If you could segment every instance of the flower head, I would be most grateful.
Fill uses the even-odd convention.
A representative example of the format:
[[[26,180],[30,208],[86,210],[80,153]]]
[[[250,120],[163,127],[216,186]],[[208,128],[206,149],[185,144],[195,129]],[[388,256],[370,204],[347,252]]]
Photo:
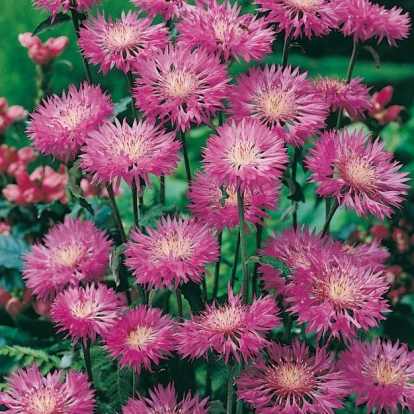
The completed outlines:
[[[329,334],[329,338],[339,338],[348,342],[361,329],[367,332],[370,328],[378,326],[380,320],[386,319],[380,314],[388,311],[388,306],[382,296],[388,289],[389,285],[385,275],[382,271],[373,271],[371,267],[360,263],[353,257],[339,251],[326,250],[328,251],[316,251],[307,258],[310,263],[306,266],[299,266],[293,269],[289,284],[286,288],[284,295],[285,302],[290,305],[289,312],[293,314],[298,314],[298,324],[307,323],[307,332],[316,331],[319,338],[325,333]]]
[[[328,107],[322,94],[316,92],[310,80],[306,79],[306,73],[299,74],[299,68],[293,69],[289,66],[285,68],[274,65],[270,66],[266,65],[264,69],[257,67],[250,68],[248,74],[242,74],[237,81],[237,85],[233,88],[229,97],[229,106],[228,111],[234,120],[239,121],[246,117],[256,117],[260,122],[276,132],[290,144],[297,146],[303,145],[307,137],[311,136],[324,126],[324,122],[327,115]]]
[[[88,341],[95,342],[97,335],[104,337],[115,325],[118,321],[120,303],[113,289],[109,289],[104,284],[99,284],[98,286],[90,285],[85,288],[81,287],[71,287],[60,293],[53,302],[51,309],[51,314],[52,320],[60,328],[57,332],[68,331],[66,338],[70,337],[75,344],[80,339],[86,347]]]
[[[163,17],[164,21],[168,21],[174,18],[180,18],[183,14],[189,7],[186,1],[182,0],[131,0],[132,3],[143,11],[146,12],[149,17],[154,17],[158,14]]]
[[[89,134],[107,119],[112,113],[113,106],[108,96],[102,93],[100,86],[89,85],[83,82],[78,91],[74,85],[70,85],[68,93],[63,92],[62,99],[56,95],[43,100],[34,113],[31,114],[31,120],[27,131],[36,149],[46,155],[51,155],[66,162],[74,158]]]
[[[120,357],[119,364],[122,368],[132,366],[135,371],[140,375],[143,364],[145,369],[151,371],[151,363],[157,365],[161,359],[165,359],[170,355],[174,348],[174,333],[175,325],[168,315],[162,316],[162,310],[155,308],[148,308],[145,306],[142,305],[128,310],[106,336],[104,348],[115,358]]]
[[[208,399],[208,397],[199,402],[198,392],[193,399],[190,392],[184,395],[182,400],[178,402],[178,398],[173,384],[168,384],[165,389],[160,383],[153,390],[149,390],[149,398],[138,395],[138,399],[129,399],[127,405],[122,407],[122,414],[134,414],[138,413],[143,414],[166,413],[195,414],[208,414],[209,410],[206,406]]]
[[[368,414],[375,411],[380,413],[384,412],[388,414],[414,410],[414,352],[409,352],[406,345],[398,342],[393,345],[391,341],[376,338],[369,342],[362,343],[355,340],[349,348],[341,354],[338,363],[339,367],[344,373],[344,378],[350,393],[356,393],[356,405],[366,404]]]
[[[104,15],[99,13],[96,19],[91,16],[91,22],[87,22],[84,27],[80,31],[79,45],[85,58],[89,58],[91,63],[95,65],[99,65],[104,75],[114,66],[126,73],[131,70],[137,60],[144,58],[158,48],[164,48],[168,40],[168,30],[163,24],[151,25],[152,19],[143,17],[139,18],[138,13],[129,11],[128,14],[122,13],[121,18],[113,22],[111,15],[106,22]]]
[[[240,295],[234,295],[229,286],[228,295],[228,303],[221,307],[216,301],[211,305],[207,305],[206,310],[197,315],[191,315],[191,319],[185,321],[179,327],[179,331],[177,335],[177,344],[178,352],[185,357],[187,356],[193,359],[201,357],[207,358],[210,350],[218,354],[219,359],[224,357],[226,365],[232,355],[240,364],[240,355],[246,363],[253,357],[258,355],[261,350],[270,343],[264,337],[269,331],[279,326],[278,309],[274,299],[269,296],[254,298],[252,304],[243,304]]]
[[[264,185],[275,185],[282,174],[288,160],[286,151],[282,140],[277,138],[270,130],[253,119],[244,119],[238,123],[233,121],[217,128],[217,135],[211,135],[204,150],[204,167],[206,174],[220,184],[225,186],[233,186],[243,192],[248,188],[253,192],[259,189]]]
[[[147,228],[148,235],[141,232],[131,231],[132,242],[127,242],[127,249],[125,253],[127,257],[125,263],[134,270],[136,282],[156,289],[178,287],[181,282],[186,283],[190,280],[198,283],[202,280],[206,264],[218,259],[218,246],[216,240],[208,229],[192,219],[188,218],[173,218],[167,217],[156,223],[157,229]]]
[[[122,177],[131,186],[134,180],[138,186],[142,178],[150,187],[149,174],[153,174],[158,176],[171,174],[179,160],[178,152],[180,148],[180,142],[174,140],[175,136],[173,132],[167,133],[158,126],[154,125],[152,121],[134,121],[133,125],[129,127],[125,118],[122,124],[115,118],[115,124],[107,122],[98,129],[90,134],[83,149],[81,166],[85,171],[94,174],[94,181],[110,183],[117,177]]]
[[[338,14],[341,20],[341,26],[340,31],[346,36],[352,36],[354,43],[360,42],[364,42],[372,38],[378,39],[378,45],[385,37],[390,46],[396,46],[396,40],[400,40],[408,37],[411,21],[410,17],[408,13],[403,13],[402,9],[396,6],[391,9],[387,9],[383,6],[375,3],[372,3],[368,0],[350,0],[344,3]]]
[[[111,242],[108,239],[104,232],[97,229],[92,222],[66,217],[64,221],[52,228],[44,238],[44,245],[38,244],[32,246],[31,252],[23,256],[26,262],[24,267],[23,276],[26,281],[26,286],[40,299],[54,298],[57,293],[62,291],[67,286],[76,286],[81,282],[101,279],[106,272]]]
[[[342,398],[346,395],[342,373],[337,370],[333,363],[333,355],[330,356],[325,347],[321,348],[317,347],[314,356],[311,356],[309,347],[295,339],[291,346],[286,346],[273,342],[267,347],[266,352],[268,358],[267,362],[260,357],[246,370],[241,372],[240,377],[236,380],[238,396],[253,407],[256,413],[265,414],[281,413],[292,414],[310,413],[327,414],[334,414],[333,408],[343,408]]]
[[[369,116],[377,120],[378,124],[382,126],[394,121],[398,121],[401,110],[405,108],[400,105],[393,105],[386,107],[387,104],[391,101],[394,89],[391,85],[385,87],[379,91],[373,94],[371,100],[371,106],[369,112]]]
[[[60,10],[64,13],[72,9],[78,11],[82,11],[86,10],[88,11],[92,10],[93,6],[100,4],[100,0],[33,0],[36,9],[43,9],[46,11],[51,13],[52,23]]]
[[[94,391],[89,383],[85,374],[72,371],[68,372],[64,380],[62,378],[63,374],[63,370],[56,371],[52,374],[43,377],[36,365],[23,369],[19,369],[17,373],[11,373],[7,380],[8,390],[0,393],[0,404],[4,404],[8,408],[7,412],[11,414],[37,414],[54,413],[77,414],[93,414],[95,411],[95,406]]]
[[[315,142],[315,148],[309,150],[310,156],[306,157],[306,163],[309,170],[313,173],[310,177],[311,181],[321,183],[315,192],[322,197],[335,197],[340,206],[344,206],[355,211],[360,217],[370,213],[381,220],[385,216],[390,217],[394,207],[399,208],[408,187],[404,182],[408,180],[406,172],[398,172],[401,166],[398,162],[392,160],[392,154],[383,149],[385,142],[375,141],[371,143],[370,134],[365,134],[362,128],[358,131],[352,132],[344,130],[338,132],[332,131],[324,133],[320,141]]]
[[[264,18],[256,19],[252,14],[247,14],[240,16],[241,9],[236,2],[233,6],[228,0],[221,4],[214,0],[209,3],[209,8],[197,7],[187,13],[182,21],[175,26],[180,34],[177,41],[192,47],[203,46],[209,53],[218,53],[223,60],[227,62],[231,57],[239,61],[239,55],[247,62],[254,60],[260,61],[263,57],[271,52],[271,46],[275,36],[273,30],[267,27],[267,23]]]
[[[233,228],[239,224],[239,218],[237,204],[237,192],[234,185],[230,185],[226,187],[220,185],[209,176],[205,174],[198,173],[195,179],[190,186],[190,190],[187,194],[191,203],[188,208],[200,222],[221,231],[226,227]],[[254,224],[263,224],[262,219],[269,216],[264,212],[265,209],[274,210],[277,208],[277,200],[280,193],[280,186],[277,184],[271,184],[267,183],[260,189],[251,190],[247,188],[244,194],[244,207],[245,221]]]
[[[356,118],[359,116],[364,116],[364,112],[370,109],[371,107],[369,92],[370,88],[361,83],[362,79],[360,78],[354,78],[347,84],[344,79],[341,81],[337,79],[328,77],[324,78],[319,76],[314,83],[315,89],[319,92],[323,94],[332,112],[345,110],[348,115],[352,118]]]
[[[338,28],[339,22],[339,17],[337,11],[339,6],[338,2],[326,0],[256,0],[253,2],[262,6],[257,11],[265,12],[269,11],[269,19],[272,23],[276,23],[278,28],[277,32],[285,31],[285,38],[297,39],[304,35],[310,39],[313,35],[320,36],[329,34],[330,30]]]
[[[387,248],[381,245],[377,239],[375,239],[370,243],[363,243],[355,245],[351,243],[346,243],[344,244],[340,243],[343,251],[347,254],[353,256],[359,262],[371,267],[374,270],[384,270],[386,260],[390,257],[390,253],[388,252]]]
[[[229,88],[228,84],[229,80],[225,66],[220,63],[218,56],[208,55],[206,51],[201,49],[192,50],[182,45],[174,46],[170,45],[164,50],[159,50],[137,65],[137,72],[139,76],[136,80],[136,87],[132,93],[139,109],[144,112],[145,116],[153,120],[158,119],[162,122],[170,121],[176,129],[186,130],[190,129],[190,121],[198,124],[203,123],[210,124],[210,116],[215,116],[216,111],[223,109],[222,100],[227,97]]]

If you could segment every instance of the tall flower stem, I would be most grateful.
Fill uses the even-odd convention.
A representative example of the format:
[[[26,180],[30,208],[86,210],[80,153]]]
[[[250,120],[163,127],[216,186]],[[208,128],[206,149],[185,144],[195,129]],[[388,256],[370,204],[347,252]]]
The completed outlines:
[[[221,257],[222,239],[222,231],[218,234],[217,238],[217,242],[219,246],[219,257],[215,265],[214,282],[213,288],[213,292],[212,296],[214,300],[217,297],[218,291],[219,282],[220,270]]]
[[[294,155],[292,165],[292,179],[295,186],[296,186],[297,168],[300,158],[301,152],[301,148],[297,147],[295,147],[294,151]],[[296,230],[298,225],[297,216],[297,210],[296,207],[292,215],[292,225],[294,230]],[[296,200],[292,200],[292,204],[294,204],[298,202]]]
[[[248,303],[249,299],[249,280],[247,259],[247,242],[246,225],[244,213],[244,193],[238,187],[237,194],[237,200],[239,220],[240,245],[241,249],[241,262],[242,266],[243,286],[243,299],[244,303]]]
[[[230,283],[231,287],[234,288],[234,287],[236,276],[237,269],[238,259],[240,248],[240,231],[238,231],[237,234],[236,243],[234,251],[233,267],[232,268]]]
[[[133,179],[132,182],[131,188],[132,196],[133,216],[133,220],[135,228],[138,229],[139,225],[138,203],[138,195],[137,184],[135,179]]]
[[[85,364],[86,369],[88,377],[88,381],[94,386],[92,371],[91,359],[90,352],[90,342],[88,341],[86,345],[82,342],[82,347]]]
[[[284,44],[282,58],[282,62],[281,64],[284,69],[287,65],[290,49],[291,44],[291,40],[289,36],[285,41]]]
[[[257,228],[256,237],[256,253],[260,248],[261,250],[261,245],[263,234],[263,232],[264,226],[259,224]],[[257,274],[258,268],[261,264],[257,262],[255,262],[253,271],[252,280],[252,291],[254,295],[256,293],[257,285]]]
[[[181,131],[180,134],[180,138],[182,143],[182,147],[184,160],[187,178],[187,180],[189,188],[192,181],[190,166],[187,149],[186,143],[186,139],[185,132]]]
[[[70,10],[71,12],[73,25],[75,30],[75,32],[77,39],[79,39],[80,23],[79,25],[80,19],[79,14],[77,10],[72,8]],[[93,83],[91,74],[89,66],[87,60],[82,56],[82,60],[87,80],[89,84]]]
[[[126,73],[129,88],[129,92],[132,98],[131,103],[132,117],[134,121],[137,118],[136,115],[135,100],[132,94],[132,90],[134,86],[134,80],[131,71],[128,71],[127,74]]]
[[[161,205],[165,205],[165,175],[161,175],[160,180],[160,203]]]
[[[126,236],[122,222],[116,202],[114,193],[113,188],[111,183],[108,183],[106,186],[109,197],[110,202],[118,229],[122,242],[125,243],[127,242]]]
[[[183,309],[182,302],[181,289],[177,287],[175,289],[177,302],[178,316],[180,321],[184,320],[183,319]]]
[[[234,384],[235,363],[233,359],[234,358],[231,358],[228,365],[228,373],[227,394],[227,399],[226,414],[232,414],[233,409],[234,391],[234,387],[233,382]]]
[[[337,200],[335,198],[334,201],[330,208],[330,209],[327,215],[325,224],[323,228],[322,235],[323,238],[327,233],[329,230],[329,226],[332,219],[335,213],[339,206],[339,204]]]

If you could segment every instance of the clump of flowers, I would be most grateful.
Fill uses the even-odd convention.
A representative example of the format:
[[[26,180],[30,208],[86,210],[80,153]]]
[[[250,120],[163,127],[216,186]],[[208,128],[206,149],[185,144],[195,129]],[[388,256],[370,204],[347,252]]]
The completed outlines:
[[[51,17],[52,23],[60,11],[64,13],[71,10],[75,10],[79,12],[88,11],[92,10],[93,6],[101,4],[100,0],[33,0],[36,9],[43,9],[43,10],[51,13]]]
[[[92,222],[66,217],[63,223],[58,224],[50,230],[43,240],[44,244],[37,244],[32,247],[30,252],[24,256],[25,262],[23,274],[27,287],[31,289],[33,293],[41,299],[53,298],[67,286],[76,286],[80,283],[95,280],[100,280],[107,270],[110,247],[111,243],[104,231],[98,230]]]
[[[143,11],[147,13],[149,17],[154,17],[159,14],[163,17],[164,21],[168,22],[173,19],[182,17],[185,12],[189,7],[188,3],[183,0],[131,0],[132,3]]]
[[[9,107],[7,101],[4,97],[0,97],[0,134],[4,134],[12,123],[23,118],[27,115],[27,111],[23,107],[19,105],[13,105]]]
[[[11,414],[19,414],[28,413],[32,414],[55,413],[80,414],[93,414],[95,411],[95,404],[94,391],[87,379],[86,374],[72,371],[67,373],[65,379],[63,379],[63,370],[56,371],[52,374],[49,373],[46,377],[42,376],[37,366],[34,365],[25,369],[19,369],[17,373],[11,373],[7,381],[8,390],[0,393],[0,403],[5,405],[8,409],[7,412]]]
[[[28,52],[29,56],[36,64],[43,65],[47,65],[64,51],[67,47],[69,43],[69,39],[65,36],[61,36],[57,38],[50,38],[43,44],[38,36],[34,36],[29,32],[18,35],[18,40],[22,46],[28,48]]]
[[[35,160],[37,157],[37,153],[30,147],[25,147],[18,150],[14,147],[10,147],[3,143],[0,147],[0,173],[5,173],[6,171],[9,176],[14,177],[17,171],[23,171],[27,170],[28,164]]]

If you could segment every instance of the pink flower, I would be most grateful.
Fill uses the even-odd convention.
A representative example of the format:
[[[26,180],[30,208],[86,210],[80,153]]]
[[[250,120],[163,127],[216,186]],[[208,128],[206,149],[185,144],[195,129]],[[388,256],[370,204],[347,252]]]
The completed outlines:
[[[106,22],[104,14],[99,13],[96,19],[91,16],[91,22],[86,22],[84,27],[80,31],[80,37],[78,43],[85,58],[89,58],[91,63],[95,65],[99,65],[104,75],[114,66],[126,73],[131,70],[137,60],[143,59],[158,48],[164,48],[168,41],[168,30],[163,24],[151,25],[152,19],[143,17],[139,18],[139,13],[129,11],[128,14],[122,13],[121,18],[114,21],[113,23],[111,15]]]
[[[54,226],[44,238],[44,245],[37,244],[32,247],[31,252],[25,255],[25,268],[23,272],[26,285],[40,299],[53,298],[67,286],[78,286],[80,282],[99,280],[104,276],[108,265],[108,260],[111,242],[103,231],[98,230],[92,222],[66,217],[64,222]]]
[[[15,148],[11,146],[9,154],[7,157],[8,159],[7,174],[11,176],[15,176],[18,171],[27,170],[28,164],[36,160],[38,153],[34,151],[31,147],[25,147],[18,150],[16,154],[12,154],[15,150]]]
[[[320,75],[315,81],[314,85],[316,90],[324,96],[332,112],[345,110],[348,116],[354,119],[360,116],[364,116],[364,112],[371,108],[369,93],[370,88],[360,82],[363,80],[360,78],[353,78],[348,84],[343,80],[341,81],[337,79],[328,77],[323,78]]]
[[[414,410],[414,352],[409,352],[405,344],[400,345],[398,341],[393,345],[391,341],[376,338],[369,342],[361,343],[355,340],[349,348],[341,354],[338,365],[343,370],[347,388],[350,393],[356,393],[356,405],[366,404],[368,414],[372,412],[379,412],[394,413]]]
[[[379,244],[378,240],[374,239],[371,243],[363,243],[356,245],[349,243],[341,244],[343,251],[347,254],[352,256],[357,259],[360,263],[369,266],[376,271],[385,269],[385,264],[386,260],[391,256],[387,249]]]
[[[68,93],[63,92],[62,99],[56,95],[43,100],[31,117],[30,125],[27,130],[29,136],[32,140],[35,148],[46,155],[50,154],[66,162],[74,158],[85,141],[89,133],[93,131],[111,115],[114,106],[110,101],[109,97],[102,92],[100,86],[89,85],[85,82],[80,87],[78,92],[74,85],[70,85]]]
[[[257,414],[272,414],[276,413],[297,414],[307,413],[328,414],[334,414],[333,409],[343,407],[342,399],[347,394],[344,388],[343,374],[333,365],[333,356],[328,353],[326,347],[317,347],[314,356],[310,355],[309,347],[296,339],[291,346],[286,346],[273,342],[266,348],[267,362],[259,356],[248,369],[242,372],[236,381],[238,397],[251,405]]]
[[[247,62],[254,60],[260,61],[265,56],[271,52],[272,48],[272,43],[275,38],[274,32],[271,28],[267,28],[267,24],[264,18],[255,19],[257,18],[250,14],[240,15],[241,9],[236,2],[233,6],[227,0],[222,4],[216,2],[216,0],[212,0],[209,4],[208,9],[201,7],[197,7],[187,13],[180,23],[175,25],[180,35],[177,40],[182,43],[191,47],[203,46],[208,52],[213,53],[217,52],[222,59],[227,62],[231,57],[239,61],[239,55]]]
[[[91,285],[84,287],[70,287],[58,294],[51,307],[51,314],[52,320],[59,329],[57,332],[68,331],[65,338],[70,337],[75,345],[80,339],[86,347],[89,341],[94,342],[97,336],[105,337],[115,326],[118,322],[120,303],[113,289],[108,288],[102,284],[98,284],[97,286]]]
[[[130,309],[123,315],[116,325],[108,334],[105,339],[105,344],[104,348],[115,358],[120,357],[119,364],[122,368],[131,366],[140,375],[142,366],[150,372],[152,363],[158,365],[160,360],[168,358],[171,354],[174,348],[174,333],[175,325],[168,315],[162,316],[162,310],[155,308],[148,308],[140,304],[138,307]]]
[[[54,413],[77,414],[93,414],[95,411],[95,406],[94,391],[89,383],[85,374],[77,372],[71,371],[67,373],[64,380],[62,378],[64,371],[60,370],[43,377],[35,364],[31,367],[26,367],[25,370],[19,369],[17,373],[12,372],[6,381],[9,389],[0,394],[0,404],[4,404],[8,408],[7,412],[10,414],[35,414]]]
[[[410,17],[408,13],[403,13],[402,9],[396,6],[389,10],[383,6],[366,0],[350,0],[344,3],[338,14],[342,22],[340,31],[346,36],[352,36],[354,43],[367,41],[372,38],[378,39],[378,44],[382,41],[385,36],[390,46],[396,46],[396,40],[400,40],[408,37],[411,21]]]
[[[389,311],[387,303],[382,297],[389,287],[385,274],[381,271],[373,271],[371,267],[359,262],[354,258],[339,251],[328,250],[324,251],[315,251],[307,257],[309,265],[293,268],[289,284],[285,290],[284,296],[285,302],[290,305],[289,312],[298,315],[298,324],[307,323],[306,331],[312,333],[315,329],[319,339],[324,334],[328,334],[329,338],[339,338],[347,342],[356,335],[358,330],[368,331],[370,328],[378,326],[380,320],[386,319],[380,314]]]
[[[335,197],[340,206],[344,206],[355,211],[360,217],[370,213],[381,220],[385,216],[390,217],[394,208],[399,208],[408,187],[404,182],[408,180],[406,172],[399,172],[401,165],[397,162],[392,160],[392,154],[383,149],[385,142],[380,142],[378,139],[371,143],[370,136],[362,128],[354,132],[346,130],[325,132],[321,140],[315,142],[315,148],[309,150],[310,155],[306,157],[307,168],[313,173],[310,178],[312,182],[320,182],[319,186],[316,190],[317,194],[323,197]]]
[[[257,356],[263,348],[269,344],[265,336],[269,331],[279,326],[281,320],[277,317],[278,309],[274,299],[269,296],[254,298],[252,304],[243,304],[240,295],[234,295],[229,286],[228,291],[228,303],[222,306],[215,302],[211,305],[206,305],[206,310],[196,315],[191,315],[191,320],[186,320],[180,325],[177,335],[177,348],[179,353],[184,356],[193,359],[201,357],[208,358],[209,351],[215,352],[220,359],[224,357],[226,365],[232,355],[240,364],[240,354],[246,363],[253,357]]]
[[[146,228],[148,235],[132,230],[130,234],[133,241],[127,243],[127,249],[125,253],[127,257],[125,261],[126,265],[133,269],[136,278],[136,282],[157,289],[165,287],[170,289],[179,287],[181,282],[186,283],[190,280],[200,284],[205,272],[205,265],[218,259],[218,246],[216,240],[208,229],[192,219],[187,218],[166,218],[162,217],[160,222],[156,223],[157,229]]]
[[[285,31],[285,39],[289,38],[294,39],[301,38],[303,34],[310,39],[313,35],[320,36],[329,34],[330,30],[338,28],[339,20],[338,11],[339,3],[335,1],[323,0],[255,0],[254,3],[262,6],[257,11],[265,12],[269,11],[269,20],[277,25],[277,32]]]
[[[199,402],[198,392],[195,397],[191,399],[191,392],[184,395],[181,401],[177,401],[178,397],[173,384],[168,384],[165,389],[160,383],[152,390],[148,390],[150,399],[138,394],[138,399],[129,399],[127,405],[122,407],[122,414],[138,414],[169,413],[192,414],[207,414],[211,411],[206,406],[208,399],[208,397]]]
[[[94,175],[93,180],[99,182],[112,182],[117,178],[124,178],[130,187],[135,179],[139,188],[140,179],[144,180],[150,187],[149,173],[157,176],[170,175],[177,166],[179,159],[178,152],[180,148],[180,142],[175,140],[174,132],[167,133],[159,126],[155,126],[152,121],[134,121],[132,127],[127,124],[126,119],[121,123],[115,118],[115,124],[107,122],[96,131],[91,132],[83,149],[84,153],[81,157],[82,161],[81,165],[84,170]]]
[[[38,36],[34,36],[29,32],[18,35],[18,39],[22,46],[29,49],[29,57],[36,63],[41,65],[45,65],[49,63],[66,49],[69,43],[69,39],[65,36],[61,36],[57,38],[50,38],[43,44]]]
[[[190,186],[190,191],[186,194],[191,202],[187,207],[201,223],[205,224],[209,227],[215,227],[220,233],[225,227],[232,228],[238,226],[239,222],[239,218],[237,204],[237,192],[234,185],[222,187],[209,176],[205,174],[198,173],[195,179]],[[265,209],[276,210],[278,197],[280,193],[280,186],[277,184],[266,184],[260,189],[251,190],[247,188],[244,194],[244,205],[245,221],[254,224],[264,224],[262,219],[269,217],[264,211]]]
[[[311,234],[308,227],[294,230],[292,227],[288,229],[284,228],[281,234],[274,233],[274,237],[270,238],[265,244],[264,249],[259,250],[260,255],[270,256],[282,262],[291,269],[300,266],[306,267],[311,264],[307,256],[316,251],[320,251],[327,248],[326,245],[329,241],[328,237],[322,238],[320,234],[316,234],[314,229]],[[280,271],[275,269],[269,265],[261,265],[258,270],[262,274],[261,279],[264,283],[264,289],[269,290],[276,289],[276,295],[281,294],[286,281],[282,276]]]
[[[148,17],[154,17],[158,14],[162,16],[165,22],[171,20],[175,17],[180,18],[186,10],[190,7],[184,0],[131,0],[132,3],[137,7],[148,14]]]
[[[61,164],[57,173],[49,166],[36,168],[30,175],[21,168],[14,172],[14,176],[16,180],[17,184],[8,184],[2,191],[4,196],[9,200],[21,206],[28,206],[35,203],[48,203],[57,200],[64,204],[68,202],[66,192],[68,179],[65,165]]]
[[[65,13],[69,10],[73,9],[74,10],[81,11],[86,10],[91,12],[93,5],[99,5],[101,0],[33,0],[36,9],[45,9],[43,10],[51,13],[51,18],[52,22],[53,22],[57,14],[62,10],[63,13]]]
[[[163,51],[159,50],[150,56],[144,61],[138,62],[137,71],[139,76],[136,80],[136,87],[133,92],[137,107],[151,120],[170,121],[176,129],[185,131],[190,129],[190,121],[199,124],[203,123],[210,124],[210,118],[215,116],[216,112],[224,108],[222,101],[227,97],[229,88],[227,84],[229,80],[225,66],[220,63],[218,56],[208,55],[206,51],[199,49],[192,50],[181,45],[175,46],[170,45]]]
[[[377,120],[380,125],[386,125],[391,122],[399,120],[399,115],[403,107],[399,105],[392,105],[386,108],[384,107],[391,101],[394,90],[392,86],[386,86],[380,91],[373,94],[371,101],[371,106],[369,112],[369,116]]]
[[[273,132],[253,119],[245,119],[237,123],[233,121],[217,128],[217,135],[210,135],[203,153],[204,157],[203,161],[206,174],[224,187],[233,186],[243,192],[248,188],[252,193],[265,185],[276,185],[284,170],[288,161],[286,150],[283,141],[275,136]]]
[[[0,97],[0,134],[4,134],[9,127],[13,122],[23,118],[27,115],[27,111],[23,107],[18,105],[14,105],[9,107],[7,101],[4,97]]]
[[[242,74],[237,81],[237,85],[233,88],[229,97],[229,105],[228,112],[234,120],[239,121],[246,117],[254,117],[277,133],[290,144],[297,146],[303,145],[308,137],[316,133],[319,128],[323,128],[325,119],[328,114],[328,107],[322,94],[316,92],[310,80],[306,79],[307,73],[299,74],[299,68],[293,69],[289,66],[285,68],[266,65],[264,69],[257,67],[250,68],[248,75]]]

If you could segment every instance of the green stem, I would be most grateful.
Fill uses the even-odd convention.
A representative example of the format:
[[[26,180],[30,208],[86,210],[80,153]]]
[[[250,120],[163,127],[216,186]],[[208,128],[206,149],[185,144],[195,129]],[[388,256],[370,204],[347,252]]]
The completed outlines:
[[[260,248],[261,250],[261,245],[263,234],[263,230],[264,226],[259,224],[257,228],[256,237],[256,253]],[[252,278],[252,291],[254,295],[256,293],[257,285],[257,271],[260,264],[261,263],[257,262],[254,265],[253,273]]]
[[[125,243],[127,242],[126,235],[123,226],[122,222],[116,202],[114,193],[113,188],[111,183],[107,183],[106,188],[108,193],[111,206],[120,235],[122,242]]]
[[[360,43],[354,42],[351,56],[347,71],[346,77],[345,79],[345,83],[348,84],[351,80],[353,72],[356,62],[359,51],[359,44]],[[343,111],[339,110],[338,115],[336,126],[337,131],[338,130],[341,124],[342,116]]]
[[[183,319],[183,312],[182,299],[181,292],[180,288],[175,288],[177,302],[178,316],[180,321],[184,320]]]
[[[284,325],[283,341],[285,342],[289,342],[290,340],[291,332],[293,321],[293,319],[291,315],[288,315],[286,319],[285,326]]]
[[[222,231],[218,234],[217,238],[217,242],[219,246],[219,257],[215,265],[214,281],[213,290],[213,294],[212,296],[213,300],[216,299],[218,292],[220,273],[221,254],[222,242]]]
[[[79,20],[80,22],[79,14],[76,9],[71,8],[70,11],[71,11],[73,26],[74,26],[75,32],[77,39],[79,39],[79,33],[80,29]],[[85,72],[88,83],[91,84],[93,83],[91,74],[89,66],[87,61],[83,56],[81,53],[82,59],[82,60]]]
[[[282,58],[282,62],[281,64],[284,69],[287,65],[290,50],[291,42],[291,38],[289,37],[285,40],[284,44]]]
[[[181,131],[180,136],[182,144],[183,155],[184,159],[185,166],[187,178],[187,180],[189,188],[192,181],[190,166],[187,149],[186,142],[185,132]]]
[[[132,198],[133,216],[133,220],[135,229],[138,230],[139,226],[139,222],[138,205],[138,195],[137,184],[135,178],[132,181],[131,191],[132,193]]]
[[[297,147],[295,147],[294,151],[294,155],[292,165],[292,179],[296,189],[296,184],[297,168],[299,161],[301,153],[301,148]],[[292,216],[292,225],[294,230],[296,231],[298,225],[297,214],[297,209],[295,208],[293,213]],[[292,204],[294,204],[298,202],[292,199]]]
[[[234,287],[234,286],[236,278],[237,269],[238,259],[240,248],[240,233],[238,230],[237,234],[236,243],[234,253],[233,265],[231,275],[230,284],[233,289]]]
[[[226,414],[232,414],[233,409],[234,391],[234,384],[233,386],[234,380],[235,364],[233,358],[229,361],[228,369],[228,373],[227,394],[227,399]]]
[[[243,301],[247,304],[249,300],[249,280],[247,259],[247,245],[246,224],[244,214],[244,195],[239,188],[237,191],[237,200],[239,219],[240,244],[241,250],[241,262],[242,266],[243,286]]]
[[[126,74],[129,87],[129,91],[132,99],[131,101],[132,117],[134,121],[137,117],[136,118],[136,113],[135,100],[132,94],[132,90],[134,86],[134,80],[131,71],[128,71],[127,74]]]
[[[88,377],[88,381],[92,384],[92,387],[94,387],[93,377],[92,373],[92,369],[90,351],[90,342],[88,341],[86,345],[82,342],[82,347],[85,364],[86,369]]]
[[[334,199],[334,201],[331,207],[327,216],[325,224],[323,228],[322,235],[323,238],[327,233],[329,230],[329,226],[332,219],[335,213],[339,206],[337,199]]]
[[[160,204],[164,206],[165,204],[165,175],[161,175],[160,180]]]

